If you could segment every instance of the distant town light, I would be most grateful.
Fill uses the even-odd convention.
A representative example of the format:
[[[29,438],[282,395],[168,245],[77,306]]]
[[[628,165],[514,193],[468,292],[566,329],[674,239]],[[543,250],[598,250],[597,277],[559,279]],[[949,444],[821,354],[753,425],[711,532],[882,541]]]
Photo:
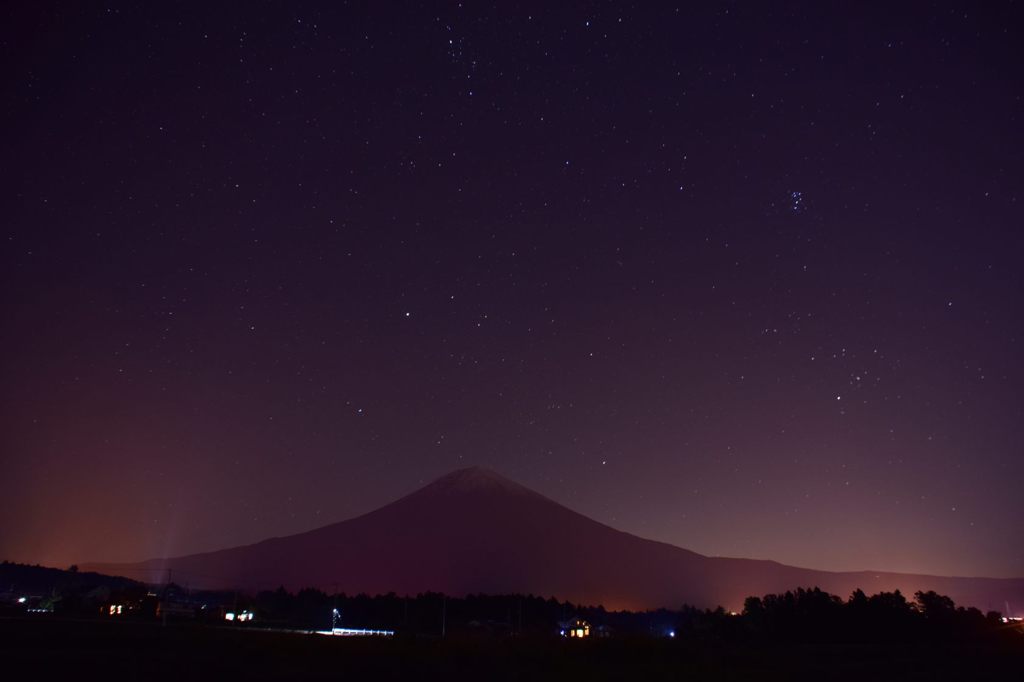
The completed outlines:
[[[669,637],[671,638],[675,638],[676,634],[674,630],[670,630],[668,634]]]
[[[16,601],[20,604],[26,603],[27,599],[26,597],[21,597]]]
[[[236,616],[237,615],[233,612],[226,612],[225,615],[225,619],[228,621],[234,621]]]

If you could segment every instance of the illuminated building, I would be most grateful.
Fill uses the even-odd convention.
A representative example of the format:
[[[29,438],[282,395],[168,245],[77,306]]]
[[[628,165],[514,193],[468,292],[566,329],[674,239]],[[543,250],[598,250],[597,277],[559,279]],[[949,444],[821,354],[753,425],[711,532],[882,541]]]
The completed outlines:
[[[574,618],[570,620],[560,623],[560,635],[569,638],[586,638],[591,636],[591,627],[588,622],[580,618]]]

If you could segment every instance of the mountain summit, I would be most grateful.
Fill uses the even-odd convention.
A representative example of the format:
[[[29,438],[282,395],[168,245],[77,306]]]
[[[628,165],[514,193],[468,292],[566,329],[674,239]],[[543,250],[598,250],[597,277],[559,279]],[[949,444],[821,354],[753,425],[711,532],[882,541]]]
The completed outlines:
[[[434,481],[420,490],[417,494],[460,494],[471,493],[527,495],[539,495],[533,491],[500,475],[492,470],[482,467],[474,466],[456,470]]]
[[[394,502],[362,516],[295,535],[213,552],[127,564],[91,564],[82,568],[159,583],[172,571],[176,580],[197,588],[297,589],[311,587],[354,594],[442,592],[454,595],[473,593],[529,593],[620,609],[693,606],[741,610],[744,597],[814,586],[846,598],[857,587],[870,594],[898,589],[909,595],[918,590],[934,590],[951,597],[958,603],[985,609],[1001,607],[1004,602],[1024,603],[1024,579],[953,578],[877,572],[834,573],[786,566],[772,561],[707,557],[688,550],[625,533],[588,518],[490,470],[475,467],[457,470]]]

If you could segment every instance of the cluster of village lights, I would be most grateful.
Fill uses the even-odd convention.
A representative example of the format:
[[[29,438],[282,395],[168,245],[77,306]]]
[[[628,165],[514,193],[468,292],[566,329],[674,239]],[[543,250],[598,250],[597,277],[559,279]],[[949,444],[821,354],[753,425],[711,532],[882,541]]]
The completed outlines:
[[[235,621],[240,622],[248,622],[254,620],[254,614],[249,611],[244,611],[238,614],[234,612],[225,612],[225,620],[233,622]]]

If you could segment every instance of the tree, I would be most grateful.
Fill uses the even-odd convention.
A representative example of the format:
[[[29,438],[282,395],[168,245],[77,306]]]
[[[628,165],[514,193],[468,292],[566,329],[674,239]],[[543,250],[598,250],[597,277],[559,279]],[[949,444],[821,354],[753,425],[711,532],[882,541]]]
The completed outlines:
[[[915,608],[929,620],[949,620],[955,613],[956,609],[955,604],[952,599],[944,595],[941,595],[933,591],[923,592],[919,591],[915,593]]]

